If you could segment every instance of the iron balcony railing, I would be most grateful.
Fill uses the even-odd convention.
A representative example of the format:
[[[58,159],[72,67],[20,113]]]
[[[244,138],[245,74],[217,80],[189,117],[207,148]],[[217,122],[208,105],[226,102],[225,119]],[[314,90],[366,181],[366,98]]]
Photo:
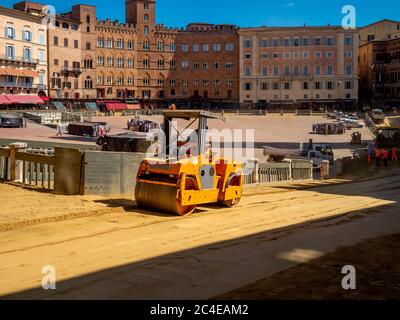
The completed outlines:
[[[46,85],[42,84],[21,83],[12,82],[0,82],[0,87],[16,88],[29,89],[35,89],[44,90],[46,89]]]
[[[64,67],[61,71],[61,73],[66,74],[72,73],[77,74],[78,74],[82,73],[82,69],[81,68],[73,67],[72,68],[68,67]]]
[[[2,54],[4,55],[0,55],[0,60],[11,62],[15,62],[33,64],[39,64],[39,60],[37,59],[28,58],[24,57],[10,56],[6,55]]]

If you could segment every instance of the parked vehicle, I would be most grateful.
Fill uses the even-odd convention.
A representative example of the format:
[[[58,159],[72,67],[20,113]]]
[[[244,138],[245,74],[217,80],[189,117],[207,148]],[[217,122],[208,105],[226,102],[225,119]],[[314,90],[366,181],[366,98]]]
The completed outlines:
[[[110,132],[110,127],[104,122],[73,122],[68,125],[68,134],[72,135],[83,136],[97,137],[107,133]]]
[[[357,128],[359,129],[364,127],[364,124],[360,122],[357,120],[352,119],[348,118],[343,118],[339,121],[342,123],[346,126],[346,129],[350,129]]]
[[[323,161],[329,161],[331,164],[334,160],[334,153],[331,146],[327,145],[317,144],[312,144],[310,147],[309,144],[301,144],[299,149],[287,149],[275,148],[267,146],[264,147],[264,154],[267,158],[268,161],[273,161],[280,162],[287,158],[306,159],[311,160],[315,166],[320,166]]]
[[[386,116],[383,111],[384,110],[378,109],[373,109],[371,113],[371,118],[376,122],[383,122],[385,120]]]
[[[0,118],[0,128],[23,128],[23,118],[20,117],[16,115],[8,114],[2,114]]]

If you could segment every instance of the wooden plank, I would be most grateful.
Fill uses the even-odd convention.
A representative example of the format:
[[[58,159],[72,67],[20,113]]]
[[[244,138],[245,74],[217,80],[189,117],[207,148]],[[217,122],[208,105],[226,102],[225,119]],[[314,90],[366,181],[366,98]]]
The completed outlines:
[[[35,166],[35,186],[38,186],[38,182],[39,174],[38,175],[39,164],[35,162],[34,164]]]
[[[32,175],[33,165],[32,167],[33,163],[31,162],[29,162],[29,183],[31,186],[32,182]]]
[[[7,157],[11,156],[10,155],[10,151],[9,148],[0,148],[0,156]]]
[[[45,186],[45,178],[44,165],[42,164],[40,164],[41,180],[41,185],[43,189]]]
[[[53,165],[55,164],[55,160],[54,156],[43,155],[37,154],[32,154],[24,152],[17,152],[16,155],[16,160],[26,161],[43,164],[48,164]]]
[[[23,161],[23,172],[22,183],[25,184],[26,182],[26,161]]]
[[[48,164],[47,166],[48,176],[47,174],[48,180],[48,189],[51,189],[51,185],[52,171],[52,166]]]

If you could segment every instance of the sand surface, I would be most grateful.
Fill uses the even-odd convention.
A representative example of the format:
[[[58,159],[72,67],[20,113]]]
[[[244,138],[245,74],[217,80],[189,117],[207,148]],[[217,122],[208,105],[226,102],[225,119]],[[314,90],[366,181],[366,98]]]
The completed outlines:
[[[311,188],[288,186],[251,188],[246,190],[246,196],[238,207],[231,209],[211,207],[201,207],[195,215],[184,218],[137,210],[133,201],[126,199],[115,199],[75,197],[60,197],[1,184],[3,225],[11,225],[14,214],[19,223],[0,232],[0,297],[5,298],[32,298],[87,299],[96,298],[119,299],[204,299],[211,298],[271,276],[285,270],[320,258],[342,246],[351,246],[367,239],[400,232],[400,175],[362,182],[322,186]],[[44,265],[53,265],[57,272],[57,291],[46,291],[40,288],[42,277],[41,270]],[[22,211],[26,211],[28,222],[32,215],[40,218],[44,210],[50,218],[23,225]],[[57,219],[59,213],[64,218]]]

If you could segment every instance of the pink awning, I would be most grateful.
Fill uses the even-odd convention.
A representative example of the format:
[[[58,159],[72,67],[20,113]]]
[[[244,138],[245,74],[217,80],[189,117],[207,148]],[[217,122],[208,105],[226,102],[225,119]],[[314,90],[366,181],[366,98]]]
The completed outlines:
[[[97,100],[96,103],[100,104],[115,103],[121,103],[121,101],[115,100]]]
[[[125,103],[107,103],[106,106],[107,111],[124,110],[128,110],[128,105]]]
[[[44,104],[44,102],[39,96],[27,95],[6,95],[7,98],[11,103],[16,104]]]
[[[141,108],[140,104],[128,104],[127,106],[128,110],[140,110]]]
[[[10,102],[5,95],[1,94],[0,95],[0,104],[10,104]]]

